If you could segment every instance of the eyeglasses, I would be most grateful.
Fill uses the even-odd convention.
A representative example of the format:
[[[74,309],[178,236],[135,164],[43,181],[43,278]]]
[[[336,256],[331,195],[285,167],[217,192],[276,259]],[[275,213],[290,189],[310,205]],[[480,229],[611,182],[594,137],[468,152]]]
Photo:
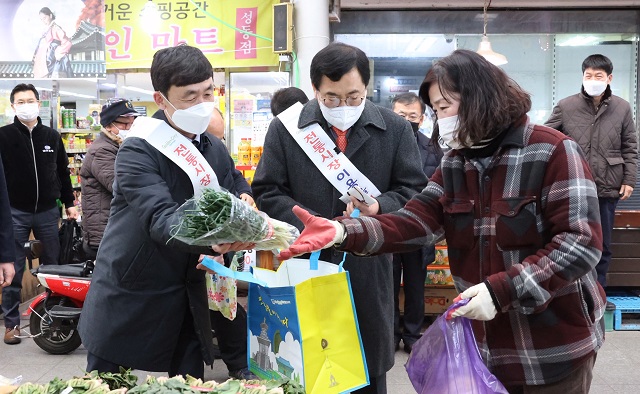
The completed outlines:
[[[329,96],[327,97],[321,98],[325,106],[329,108],[334,108],[339,106],[344,101],[347,106],[358,106],[364,101],[364,97],[351,96],[344,99],[339,98],[335,96]]]
[[[423,115],[412,114],[408,115],[400,113],[399,115],[410,122],[418,122],[422,116]]]

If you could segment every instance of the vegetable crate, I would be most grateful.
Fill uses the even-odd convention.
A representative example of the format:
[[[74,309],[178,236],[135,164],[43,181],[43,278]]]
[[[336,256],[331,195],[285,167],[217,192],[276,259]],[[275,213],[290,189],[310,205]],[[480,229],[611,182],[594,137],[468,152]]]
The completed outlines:
[[[634,296],[611,296],[606,299],[616,305],[616,309],[614,312],[614,330],[640,330],[640,297]]]

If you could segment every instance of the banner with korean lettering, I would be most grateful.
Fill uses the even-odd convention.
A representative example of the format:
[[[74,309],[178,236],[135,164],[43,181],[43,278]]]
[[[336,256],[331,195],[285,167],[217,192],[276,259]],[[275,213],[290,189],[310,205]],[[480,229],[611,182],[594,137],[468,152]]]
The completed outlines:
[[[14,0],[0,2],[0,37],[2,37],[2,51],[0,51],[0,78],[21,79],[27,78],[44,79],[79,78],[102,78],[106,77],[105,50],[104,0]]]
[[[215,68],[262,66],[278,65],[278,56],[272,52],[272,5],[280,0],[181,0],[154,1],[144,0],[105,0],[106,46],[106,69],[141,68],[149,68],[155,52],[160,49],[185,43],[200,48]]]

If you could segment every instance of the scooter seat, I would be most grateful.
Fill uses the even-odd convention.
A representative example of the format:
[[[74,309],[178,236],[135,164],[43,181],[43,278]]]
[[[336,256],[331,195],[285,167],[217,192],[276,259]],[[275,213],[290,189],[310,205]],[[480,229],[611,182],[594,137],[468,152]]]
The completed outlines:
[[[87,275],[87,270],[84,263],[75,263],[77,264],[55,265],[42,265],[38,267],[36,273],[48,274],[55,275],[84,278],[90,277],[91,274]]]

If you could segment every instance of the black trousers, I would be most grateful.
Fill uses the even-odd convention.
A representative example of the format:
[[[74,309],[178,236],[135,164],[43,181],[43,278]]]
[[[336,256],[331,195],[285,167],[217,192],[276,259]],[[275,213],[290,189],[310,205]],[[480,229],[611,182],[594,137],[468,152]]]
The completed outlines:
[[[200,379],[204,379],[204,360],[200,348],[200,343],[194,329],[193,320],[191,313],[187,311],[180,331],[176,348],[172,356],[168,373],[170,377],[178,375],[186,376],[187,374]],[[104,359],[88,351],[87,358],[87,371],[92,371],[118,373],[120,365]],[[135,366],[121,366],[127,369],[137,367]]]
[[[210,311],[210,318],[212,327],[215,331],[222,359],[230,372],[248,367],[247,360],[247,314],[243,307],[238,303],[236,316],[234,320],[230,320],[226,318],[218,311]]]
[[[397,344],[401,338],[406,345],[413,345],[421,336],[421,331],[424,321],[424,285],[427,271],[423,261],[422,250],[397,254],[393,254],[393,275],[394,297],[394,339]],[[400,325],[399,293],[400,289],[401,276],[403,281],[404,298],[404,307],[403,326]]]
[[[599,283],[605,288],[607,287],[606,277],[612,257],[611,248],[611,241],[615,212],[619,199],[615,198],[599,198],[599,206],[603,240],[603,248],[601,258],[596,267],[597,277]]]

